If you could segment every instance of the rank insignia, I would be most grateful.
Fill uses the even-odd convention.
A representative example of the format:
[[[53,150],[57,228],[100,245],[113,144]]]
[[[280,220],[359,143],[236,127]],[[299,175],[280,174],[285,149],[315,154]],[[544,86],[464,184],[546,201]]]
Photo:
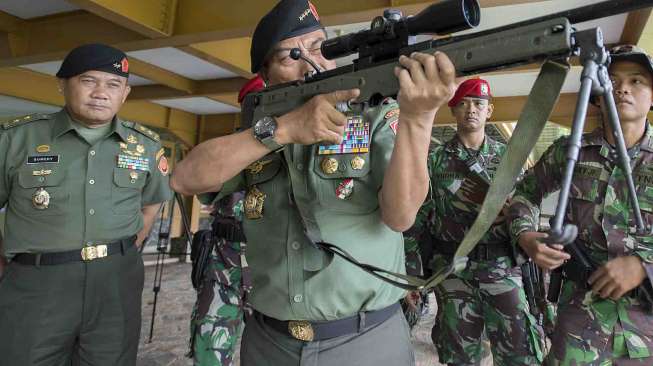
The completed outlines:
[[[139,154],[143,154],[145,151],[145,149],[143,145],[139,144],[136,146],[136,150]]]
[[[127,142],[132,144],[136,144],[138,142],[137,138],[133,135],[129,135],[127,139]]]
[[[266,194],[260,191],[256,186],[252,186],[247,193],[245,198],[244,203],[245,214],[248,219],[258,219],[263,217],[262,213],[264,206],[264,202],[266,198]]]
[[[46,153],[50,151],[50,146],[48,145],[39,145],[38,147],[37,145],[36,151],[39,153]]]
[[[348,116],[347,123],[345,130],[342,143],[338,145],[319,145],[318,155],[320,155],[354,153],[363,153],[369,151],[370,139],[370,123],[366,121],[360,116]]]
[[[127,169],[145,171],[149,171],[149,159],[147,158],[132,156],[121,154],[119,154],[117,160],[117,168],[123,168]]]
[[[355,156],[351,161],[351,165],[352,169],[356,170],[360,170],[364,167],[365,163],[365,161],[362,157],[358,156]]]
[[[331,174],[335,173],[338,169],[338,165],[339,165],[337,160],[333,158],[326,158],[322,160],[321,164],[321,168],[323,172],[327,174]]]
[[[246,168],[249,172],[250,174],[254,175],[260,173],[264,167],[266,165],[272,162],[272,160],[267,160],[263,161],[257,161],[251,164]]]
[[[50,199],[51,198],[49,193],[42,187],[41,186],[32,196],[32,201],[33,207],[39,210],[44,210],[48,208],[49,207]]]
[[[353,178],[349,178],[344,180],[337,186],[336,191],[336,195],[338,199],[344,200],[349,198],[353,192],[354,184]]]

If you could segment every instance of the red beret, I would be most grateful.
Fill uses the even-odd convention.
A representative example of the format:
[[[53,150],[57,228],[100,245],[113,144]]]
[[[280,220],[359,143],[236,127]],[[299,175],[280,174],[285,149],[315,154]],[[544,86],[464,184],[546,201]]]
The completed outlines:
[[[256,92],[261,90],[265,88],[265,84],[262,78],[257,75],[257,76],[248,81],[241,89],[238,96],[238,102],[241,103],[248,93],[252,92]]]
[[[453,107],[457,105],[464,97],[472,97],[486,99],[490,99],[491,95],[489,83],[485,80],[478,78],[473,79],[469,79],[463,82],[458,88],[456,92],[448,104],[449,107]]]

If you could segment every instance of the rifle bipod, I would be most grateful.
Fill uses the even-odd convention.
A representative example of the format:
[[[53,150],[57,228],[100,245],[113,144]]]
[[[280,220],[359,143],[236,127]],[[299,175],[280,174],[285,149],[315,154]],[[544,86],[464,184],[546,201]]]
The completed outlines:
[[[646,233],[647,229],[643,221],[634,183],[631,164],[619,119],[613,94],[613,87],[608,72],[610,57],[604,45],[602,31],[598,28],[576,32],[574,36],[575,44],[575,52],[579,57],[583,70],[581,76],[581,84],[570,135],[567,148],[567,162],[564,172],[558,201],[553,221],[547,237],[544,241],[550,244],[562,244],[579,264],[591,273],[597,268],[575,242],[579,230],[575,225],[564,222],[574,170],[579,156],[583,131],[587,114],[588,105],[592,96],[603,96],[603,107],[607,113],[607,122],[611,130],[615,143],[617,162],[625,177],[628,188],[628,193],[636,225],[637,234],[642,235]],[[653,295],[646,286],[639,286],[648,302],[652,305]]]
[[[182,223],[187,242],[188,248],[192,239],[188,220],[186,216],[186,212],[184,203],[180,194],[175,193],[174,198],[168,202],[169,207],[168,214],[168,224],[165,231],[163,227],[165,209],[161,209],[161,218],[159,228],[159,233],[157,241],[157,255],[153,285],[154,298],[150,325],[150,329],[148,343],[152,342],[158,299],[158,295],[161,289],[162,278],[163,274],[165,256],[168,252],[168,247],[170,243],[170,234],[174,212],[175,202],[179,204],[182,219]],[[188,255],[186,252],[184,255]]]

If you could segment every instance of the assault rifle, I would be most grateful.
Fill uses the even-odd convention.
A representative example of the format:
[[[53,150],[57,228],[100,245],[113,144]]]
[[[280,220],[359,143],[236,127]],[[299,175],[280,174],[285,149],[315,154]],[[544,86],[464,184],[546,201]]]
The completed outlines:
[[[341,110],[374,106],[398,93],[399,84],[393,72],[400,55],[409,55],[413,52],[444,52],[454,64],[458,76],[466,76],[535,63],[544,63],[536,81],[478,216],[455,254],[452,265],[424,280],[387,271],[358,261],[336,245],[322,242],[311,207],[297,201],[307,236],[318,248],[341,257],[380,279],[409,290],[425,290],[436,285],[451,274],[465,267],[468,254],[487,231],[503,206],[558,97],[569,68],[569,57],[579,57],[584,68],[578,103],[567,156],[568,161],[555,220],[549,236],[555,242],[567,245],[573,254],[581,253],[573,244],[577,229],[562,222],[574,165],[577,158],[590,95],[603,95],[607,101],[611,126],[615,132],[620,165],[629,177],[630,197],[639,232],[644,230],[624,143],[607,72],[610,60],[599,28],[575,31],[573,24],[641,9],[653,6],[653,0],[609,0],[480,32],[410,44],[411,37],[420,34],[446,34],[476,27],[480,22],[480,7],[477,0],[446,0],[430,6],[413,17],[403,17],[397,11],[388,11],[373,20],[370,29],[324,41],[321,47],[322,54],[329,60],[358,52],[358,57],[352,64],[325,71],[317,69],[300,80],[269,87],[259,92],[249,94],[243,101],[242,121],[245,128],[265,116],[279,116],[299,107],[316,95],[356,88],[361,90],[357,102],[346,106],[336,106]],[[290,57],[308,60],[294,49]]]

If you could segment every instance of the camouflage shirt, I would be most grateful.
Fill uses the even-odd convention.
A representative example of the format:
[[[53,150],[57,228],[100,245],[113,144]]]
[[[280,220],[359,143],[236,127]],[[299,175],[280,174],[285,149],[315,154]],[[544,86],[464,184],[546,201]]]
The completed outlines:
[[[577,245],[584,250],[597,267],[618,256],[637,255],[645,262],[649,280],[653,277],[650,264],[653,260],[653,239],[651,235],[637,235],[624,174],[617,166],[615,152],[604,138],[604,133],[600,128],[590,133],[583,135],[579,158],[574,171],[565,221],[578,227]],[[602,349],[614,338],[615,349],[619,343],[630,358],[649,357],[653,349],[653,330],[650,325],[650,314],[643,313],[636,298],[625,296],[616,301],[609,299],[602,299],[571,281],[566,281],[558,305],[568,311],[577,309],[577,314],[585,312],[588,320],[598,324],[580,329],[564,329],[567,333],[574,332],[573,337],[586,340],[597,349]],[[539,206],[543,198],[550,193],[559,190],[566,159],[567,138],[563,137],[552,144],[537,163],[517,187],[509,213],[508,223],[514,243],[521,232],[537,230],[539,221]],[[648,125],[646,133],[640,143],[629,150],[637,194],[644,222],[650,227],[653,222],[653,151],[652,130]],[[554,346],[557,358],[586,357],[575,351],[565,356],[561,350],[569,348],[566,344],[558,347]]]
[[[434,149],[429,156],[428,161],[432,192],[418,214],[417,220],[425,220],[430,218],[430,230],[437,247],[448,245],[457,246],[462,240],[476,218],[483,202],[488,188],[502,157],[505,152],[505,145],[492,139],[488,135],[478,152],[466,148],[456,136],[445,144]],[[495,243],[508,242],[509,236],[501,218],[495,222],[479,243]],[[425,224],[417,221],[416,225],[422,226]]]

